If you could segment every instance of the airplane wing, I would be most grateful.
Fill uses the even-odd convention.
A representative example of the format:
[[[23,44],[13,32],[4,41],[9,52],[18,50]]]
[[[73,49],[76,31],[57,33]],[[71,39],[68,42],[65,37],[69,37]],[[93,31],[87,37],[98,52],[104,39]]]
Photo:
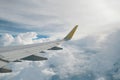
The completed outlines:
[[[47,60],[47,58],[42,57],[34,55],[36,54],[40,52],[40,51],[54,49],[59,49],[55,47],[63,42],[70,40],[73,36],[73,35],[76,30],[78,26],[77,24],[72,30],[65,38],[61,40],[53,41],[42,43],[32,44],[19,46],[7,47],[0,48],[0,72],[11,72],[11,70],[9,69],[4,68],[5,66],[11,62],[15,62],[21,60],[29,60],[33,61],[40,60]]]

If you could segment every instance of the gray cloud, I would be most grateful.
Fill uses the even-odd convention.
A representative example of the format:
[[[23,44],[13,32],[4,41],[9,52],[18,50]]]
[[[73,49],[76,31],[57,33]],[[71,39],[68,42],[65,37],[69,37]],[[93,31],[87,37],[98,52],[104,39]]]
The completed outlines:
[[[43,0],[36,0],[26,1],[20,0],[22,1],[17,1],[13,0],[10,2],[7,0],[6,1],[2,0],[0,2],[1,5],[0,6],[1,11],[0,12],[0,17],[3,19],[13,22],[28,25],[26,26],[20,26],[20,28],[37,30],[41,32],[42,31],[47,30],[50,34],[53,30],[57,32],[61,31],[65,31],[70,27],[74,26],[75,24],[79,24],[80,28],[79,30],[79,34],[83,35],[96,34],[96,32],[101,32],[105,30],[111,30],[111,28],[116,28],[116,27],[110,26],[112,27],[105,26],[107,25],[119,23],[120,19],[119,14],[119,5],[117,5],[117,0],[114,0],[114,2],[111,0],[100,0],[102,1],[96,0],[98,1],[94,0],[90,1],[89,0],[85,1],[81,0],[73,0],[71,1],[67,0],[61,1],[57,0],[55,1],[47,0],[41,1]],[[43,29],[45,30],[40,30]]]

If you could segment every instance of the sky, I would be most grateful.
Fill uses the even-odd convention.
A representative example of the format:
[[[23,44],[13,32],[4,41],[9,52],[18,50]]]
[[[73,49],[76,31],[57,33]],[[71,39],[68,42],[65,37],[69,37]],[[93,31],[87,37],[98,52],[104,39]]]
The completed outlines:
[[[61,45],[60,46],[64,48],[62,51],[48,51],[47,50],[45,54],[40,54],[40,55],[48,57],[49,59],[48,61],[38,62],[30,62],[14,63],[12,67],[13,67],[14,72],[10,74],[0,74],[0,79],[3,80],[34,80],[32,79],[39,80],[81,80],[79,79],[86,80],[119,80],[120,70],[113,74],[114,69],[116,68],[115,64],[118,64],[119,59],[120,61],[119,46],[120,40],[119,36],[120,32],[120,4],[119,6],[120,1],[118,0],[30,0],[32,1],[26,0],[0,0],[0,47],[7,46],[32,44],[34,43],[51,41],[57,39],[62,39],[75,25],[79,25],[79,27],[72,40]],[[29,77],[25,77],[29,75],[31,76]],[[30,74],[33,73],[37,75]]]

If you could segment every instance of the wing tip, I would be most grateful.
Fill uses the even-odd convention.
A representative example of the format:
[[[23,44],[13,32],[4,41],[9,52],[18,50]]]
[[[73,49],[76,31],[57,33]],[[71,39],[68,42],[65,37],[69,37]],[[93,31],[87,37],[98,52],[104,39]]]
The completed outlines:
[[[66,41],[71,40],[74,34],[78,27],[78,25],[76,25],[68,34],[64,39]]]

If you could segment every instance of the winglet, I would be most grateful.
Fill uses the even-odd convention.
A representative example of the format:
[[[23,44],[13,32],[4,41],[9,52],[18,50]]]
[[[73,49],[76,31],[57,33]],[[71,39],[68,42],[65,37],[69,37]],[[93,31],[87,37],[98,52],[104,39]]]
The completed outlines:
[[[73,36],[78,26],[77,24],[71,31],[72,32],[68,32],[70,33],[63,39],[66,41],[71,40],[71,39]]]

